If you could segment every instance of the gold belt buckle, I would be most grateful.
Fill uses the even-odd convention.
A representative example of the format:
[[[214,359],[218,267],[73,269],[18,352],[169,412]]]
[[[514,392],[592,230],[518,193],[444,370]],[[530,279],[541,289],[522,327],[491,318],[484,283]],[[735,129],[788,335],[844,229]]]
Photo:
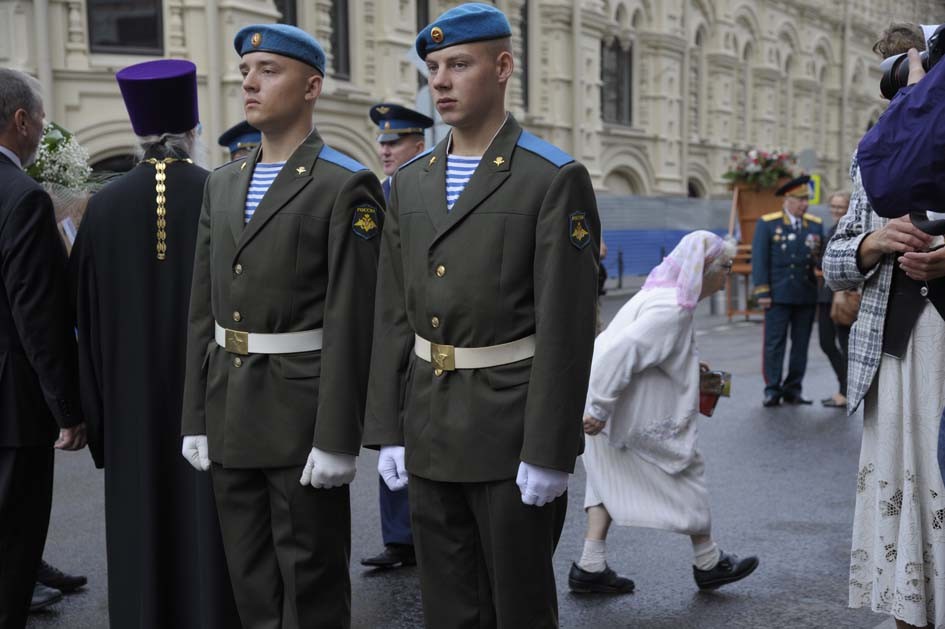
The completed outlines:
[[[454,346],[431,343],[431,361],[435,369],[446,371],[455,371],[455,350]]]
[[[230,353],[242,355],[248,355],[248,333],[246,332],[225,329],[225,350]]]

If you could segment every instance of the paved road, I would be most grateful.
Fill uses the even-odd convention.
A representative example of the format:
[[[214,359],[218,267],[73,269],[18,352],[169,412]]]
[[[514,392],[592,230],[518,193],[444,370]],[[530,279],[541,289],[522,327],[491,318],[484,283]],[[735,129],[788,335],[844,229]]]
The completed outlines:
[[[864,610],[847,610],[847,565],[860,432],[860,417],[848,418],[840,411],[818,407],[766,409],[761,408],[760,323],[727,322],[699,309],[699,344],[704,361],[735,374],[733,398],[721,401],[714,418],[703,418],[700,437],[710,484],[716,538],[723,549],[761,557],[759,570],[744,582],[710,594],[698,594],[691,576],[691,546],[685,537],[655,530],[614,528],[608,543],[610,565],[637,581],[637,593],[619,598],[580,597],[569,594],[565,577],[571,562],[579,556],[583,541],[583,470],[580,465],[571,483],[569,514],[555,560],[562,627],[728,628],[877,627],[886,619]],[[28,628],[97,629],[107,627],[102,478],[85,453],[58,453],[54,507],[46,557],[60,568],[89,574],[90,586],[50,610],[33,616]],[[364,452],[352,491],[353,539],[353,626],[360,628],[420,628],[420,601],[415,569],[384,573],[364,571],[356,560],[380,549],[374,452]],[[837,383],[814,339],[804,394],[816,400],[833,393]],[[606,298],[603,313],[607,321],[626,298]]]

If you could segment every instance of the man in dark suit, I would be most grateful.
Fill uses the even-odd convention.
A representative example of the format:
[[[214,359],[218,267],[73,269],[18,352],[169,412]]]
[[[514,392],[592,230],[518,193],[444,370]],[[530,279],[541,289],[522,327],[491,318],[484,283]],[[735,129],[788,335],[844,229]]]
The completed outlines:
[[[767,214],[758,220],[752,242],[752,279],[756,298],[765,311],[763,366],[765,385],[763,405],[767,407],[777,406],[783,401],[788,404],[811,404],[801,394],[817,300],[816,264],[823,245],[822,221],[819,217],[806,213],[808,207],[810,178],[806,175],[794,179],[779,188],[775,195],[784,197],[783,210]],[[789,332],[792,340],[787,377],[782,379],[783,360]]]
[[[379,471],[393,490],[407,485],[409,472],[411,522],[419,568],[426,626],[431,628],[488,627],[557,627],[557,602],[552,557],[565,519],[567,480],[583,447],[582,420],[595,336],[600,225],[592,183],[585,167],[556,147],[523,130],[504,108],[505,90],[512,76],[511,28],[505,14],[487,3],[466,3],[444,13],[418,35],[416,49],[430,71],[430,87],[443,121],[452,127],[450,137],[403,167],[394,175],[379,267],[378,297],[364,442],[367,447],[380,447]]]
[[[182,403],[188,308],[197,226],[207,171],[191,162],[198,121],[196,67],[190,61],[161,59],[122,68],[116,75],[142,154],[138,165],[91,197],[70,258],[76,303],[82,404],[89,427],[89,445],[96,467],[105,469],[105,509],[109,621],[115,629],[228,629],[239,624],[224,558],[219,524],[209,478],[191,468],[179,455],[179,418]]]
[[[261,144],[248,155],[211,173],[206,186],[198,230],[189,318],[186,378],[182,420],[184,456],[197,468],[211,471],[228,563],[243,627],[330,628],[350,626],[350,527],[349,484],[354,478],[360,445],[371,347],[376,271],[384,205],[380,182],[367,168],[324,144],[313,125],[313,113],[325,73],[325,55],[315,38],[296,27],[277,24],[247,26],[236,35],[247,121],[262,132]]]
[[[56,227],[51,199],[43,189],[21,170],[34,159],[43,130],[44,110],[37,81],[19,72],[0,68],[0,472],[0,629],[24,628],[49,522],[53,482],[54,447],[67,450],[81,449],[87,443],[78,397],[76,349],[68,294],[65,249]]]
[[[420,112],[392,103],[379,103],[370,109],[370,118],[378,127],[377,143],[383,171],[387,176],[382,183],[386,202],[390,192],[391,178],[400,166],[409,161],[425,149],[424,131],[435,124],[433,120]],[[410,525],[408,492],[406,488],[401,491],[392,491],[379,476],[379,500],[382,536],[385,547],[381,554],[361,559],[361,565],[384,568],[415,565],[416,561]]]

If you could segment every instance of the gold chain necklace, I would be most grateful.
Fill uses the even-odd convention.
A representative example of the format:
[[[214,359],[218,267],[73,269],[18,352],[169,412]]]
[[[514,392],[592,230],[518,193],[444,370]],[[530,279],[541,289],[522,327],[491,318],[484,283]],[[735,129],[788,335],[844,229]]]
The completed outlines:
[[[155,169],[155,176],[156,208],[157,240],[156,247],[157,259],[161,261],[165,260],[167,248],[166,241],[166,199],[165,195],[166,189],[166,169],[168,164],[180,161],[193,164],[192,159],[186,158],[182,159],[170,157],[162,159],[150,158],[142,161],[154,165]]]

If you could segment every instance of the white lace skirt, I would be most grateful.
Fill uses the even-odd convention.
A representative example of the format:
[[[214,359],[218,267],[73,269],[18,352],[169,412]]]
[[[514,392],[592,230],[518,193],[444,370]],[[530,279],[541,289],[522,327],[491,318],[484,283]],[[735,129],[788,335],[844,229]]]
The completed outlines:
[[[849,597],[850,607],[869,607],[916,626],[945,626],[945,493],[936,455],[940,420],[945,402],[945,323],[933,308],[928,304],[917,322],[903,360],[883,355],[874,384],[864,401],[864,422],[852,540]]]
[[[661,529],[689,535],[709,534],[711,519],[702,456],[697,452],[692,464],[679,474],[670,474],[629,450],[612,446],[605,434],[587,437],[583,459],[587,480],[584,508],[603,504],[616,524]]]

